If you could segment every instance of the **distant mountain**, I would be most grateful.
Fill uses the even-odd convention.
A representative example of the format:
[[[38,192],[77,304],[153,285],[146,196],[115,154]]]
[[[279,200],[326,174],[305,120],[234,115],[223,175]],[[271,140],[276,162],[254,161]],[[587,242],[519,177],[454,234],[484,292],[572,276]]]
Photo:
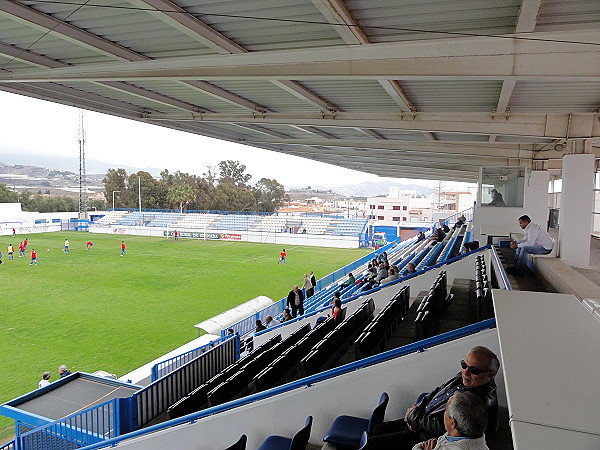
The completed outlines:
[[[388,195],[390,187],[397,187],[403,190],[412,190],[416,191],[417,195],[427,195],[432,193],[433,189],[414,184],[403,184],[386,181],[376,182],[371,182],[367,181],[359,184],[342,186],[333,188],[331,190],[347,196],[373,197],[381,195]]]
[[[63,170],[70,171],[77,174],[79,170],[79,165],[78,154],[71,158],[62,156],[50,156],[26,154],[17,152],[5,151],[5,149],[0,149],[0,160],[6,164],[11,165],[22,165],[44,167],[52,168],[59,167]],[[158,178],[162,169],[152,168],[140,168],[117,164],[106,163],[92,159],[86,158],[86,171],[88,177],[102,180],[109,168],[123,168],[129,173],[134,173],[141,170],[149,173]]]

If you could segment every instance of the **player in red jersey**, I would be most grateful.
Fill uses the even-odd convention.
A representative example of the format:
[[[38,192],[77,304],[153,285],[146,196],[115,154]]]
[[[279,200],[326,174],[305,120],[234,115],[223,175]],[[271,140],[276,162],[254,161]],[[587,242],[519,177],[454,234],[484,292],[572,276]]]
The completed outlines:
[[[287,256],[285,249],[283,249],[280,253],[280,260],[278,261],[278,265],[280,262],[284,262],[285,265],[286,263],[286,254]]]

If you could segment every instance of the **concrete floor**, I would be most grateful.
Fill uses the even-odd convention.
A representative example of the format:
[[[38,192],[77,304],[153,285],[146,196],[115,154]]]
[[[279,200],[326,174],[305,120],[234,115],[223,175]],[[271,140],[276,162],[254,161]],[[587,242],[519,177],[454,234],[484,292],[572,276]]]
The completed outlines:
[[[590,244],[590,268],[573,268],[578,272],[597,285],[600,286],[600,239],[592,237]]]

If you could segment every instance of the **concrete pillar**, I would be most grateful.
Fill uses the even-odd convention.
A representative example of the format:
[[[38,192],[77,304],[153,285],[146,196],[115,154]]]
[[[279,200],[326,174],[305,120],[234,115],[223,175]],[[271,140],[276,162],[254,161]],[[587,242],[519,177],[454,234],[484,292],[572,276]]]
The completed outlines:
[[[595,159],[594,154],[575,154],[563,156],[561,204],[559,216],[560,234],[560,258],[567,264],[571,266],[585,268],[589,267],[590,253],[590,240],[592,225],[593,191]]]
[[[548,220],[548,203],[549,171],[532,171],[527,174],[525,182],[524,214],[529,215],[533,222],[545,228]],[[518,217],[512,218],[516,223]]]

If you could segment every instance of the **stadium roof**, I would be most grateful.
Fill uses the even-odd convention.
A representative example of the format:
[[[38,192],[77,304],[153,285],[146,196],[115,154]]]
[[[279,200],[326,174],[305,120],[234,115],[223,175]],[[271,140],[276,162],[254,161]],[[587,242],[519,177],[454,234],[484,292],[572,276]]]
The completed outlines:
[[[62,0],[26,1],[0,0],[0,90],[21,94],[225,140],[299,156],[382,176],[475,181],[480,166],[525,165],[539,169],[560,169],[560,159],[566,152],[600,152],[600,2],[596,0],[124,0]]]

